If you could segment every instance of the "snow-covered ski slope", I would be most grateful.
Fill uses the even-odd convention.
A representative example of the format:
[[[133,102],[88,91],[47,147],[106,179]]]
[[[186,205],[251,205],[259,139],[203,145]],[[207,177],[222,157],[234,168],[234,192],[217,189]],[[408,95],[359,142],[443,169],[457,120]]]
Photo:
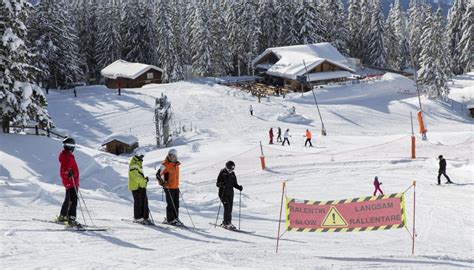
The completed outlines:
[[[263,269],[469,269],[473,267],[474,204],[473,121],[454,113],[446,105],[423,98],[429,141],[423,141],[417,135],[417,159],[410,159],[410,110],[415,115],[418,105],[412,82],[394,75],[386,75],[385,80],[368,84],[321,89],[316,92],[328,136],[320,137],[321,123],[310,93],[264,98],[260,104],[249,94],[204,80],[150,86],[140,89],[125,89],[121,96],[100,86],[79,88],[77,99],[68,91],[51,91],[48,96],[49,110],[59,130],[74,137],[79,145],[75,153],[81,173],[82,193],[96,225],[111,228],[106,232],[79,232],[63,231],[60,225],[31,221],[32,218],[49,219],[58,214],[64,194],[58,175],[59,167],[57,156],[61,148],[61,141],[44,137],[0,134],[0,268],[5,269],[132,269],[221,269],[226,268]],[[101,141],[112,132],[131,133],[139,138],[140,145],[147,148],[144,171],[151,178],[169,149],[155,149],[153,111],[155,99],[163,93],[172,101],[176,127],[180,125],[193,130],[181,134],[176,141],[182,167],[181,190],[183,194],[180,211],[181,220],[192,227],[185,208],[185,203],[198,230],[168,229],[142,226],[121,221],[132,217],[132,195],[127,189],[129,155],[115,156],[101,150]],[[275,254],[282,181],[287,181],[287,196],[301,199],[324,200],[351,198],[371,195],[373,189],[372,180],[377,175],[386,194],[402,192],[417,180],[416,217],[416,256],[411,256],[411,238],[405,229],[354,233],[285,233],[281,241],[279,254]],[[212,227],[219,205],[215,180],[219,171],[229,158],[235,161],[238,180],[243,187],[241,228],[256,234],[243,234]],[[162,221],[166,210],[158,183],[150,181],[148,191],[154,221]],[[291,146],[268,145],[268,129],[278,127],[291,129]],[[440,153],[445,156],[448,163],[447,172],[456,185],[435,186]],[[454,81],[453,93],[474,86],[474,73]],[[413,191],[406,192],[408,228],[412,227]],[[303,148],[305,128],[313,132],[313,148]],[[233,223],[238,226],[239,192],[235,192]],[[262,144],[268,170],[261,171],[259,140]],[[296,109],[296,116],[287,112],[293,105]],[[255,116],[250,116],[248,109],[252,103]]]

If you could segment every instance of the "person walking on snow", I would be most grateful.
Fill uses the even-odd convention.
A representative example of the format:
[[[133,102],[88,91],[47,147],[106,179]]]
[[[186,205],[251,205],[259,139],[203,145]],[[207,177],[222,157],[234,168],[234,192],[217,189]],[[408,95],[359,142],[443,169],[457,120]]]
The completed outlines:
[[[269,137],[270,139],[269,144],[273,144],[273,139],[274,135],[273,132],[273,128],[270,128],[269,133]]]
[[[251,104],[249,107],[250,115],[253,116],[253,107]]]
[[[80,180],[79,175],[79,170],[73,154],[76,145],[74,138],[67,138],[63,140],[63,149],[59,155],[60,169],[60,175],[62,183],[65,188],[65,198],[61,207],[60,214],[57,218],[57,221],[66,223],[71,226],[80,226],[76,219],[77,202],[78,198],[77,189],[79,188],[79,184]]]
[[[290,145],[289,138],[290,137],[291,137],[289,134],[289,129],[287,129],[284,133],[284,139],[282,143],[282,146],[286,145],[285,144],[285,142],[289,143],[287,144]]]
[[[182,226],[184,225],[179,219],[179,197],[180,193],[179,188],[179,173],[180,163],[178,160],[178,154],[176,149],[170,149],[165,159],[156,174],[159,183],[163,188],[166,198],[167,207],[166,208],[166,214],[165,223],[178,226]]]
[[[235,167],[235,163],[232,161],[228,161],[225,166],[220,172],[218,176],[216,185],[219,189],[218,191],[218,195],[224,207],[224,217],[223,221],[222,226],[228,229],[236,229],[234,225],[232,225],[232,213],[234,194],[234,188],[240,191],[244,190],[242,186],[238,184],[236,176],[234,172]]]
[[[313,148],[312,141],[311,143],[312,136],[311,132],[307,129],[306,128],[306,132],[305,136],[306,138],[305,145],[306,148],[307,144],[308,143],[309,143],[311,148],[312,146]]]
[[[134,155],[130,161],[129,166],[128,179],[129,177],[128,188],[132,193],[134,201],[134,221],[138,223],[147,224],[152,224],[152,222],[149,218],[149,213],[148,200],[146,190],[149,179],[144,176],[143,169],[142,165],[145,154],[145,150],[142,148],[137,148]]]
[[[277,136],[277,142],[282,142],[281,133],[281,129],[282,128],[278,127]]]
[[[373,195],[374,196],[376,196],[377,191],[379,191],[381,195],[385,195],[384,194],[380,187],[382,184],[382,183],[378,181],[378,177],[376,176],[375,176],[373,184],[374,184],[375,189]]]
[[[450,179],[448,175],[446,173],[446,165],[447,165],[446,161],[443,157],[443,155],[439,155],[439,163],[438,180],[438,185],[441,185],[440,180],[441,182],[441,175],[444,175],[447,180],[446,184],[447,183],[449,184],[453,183]]]

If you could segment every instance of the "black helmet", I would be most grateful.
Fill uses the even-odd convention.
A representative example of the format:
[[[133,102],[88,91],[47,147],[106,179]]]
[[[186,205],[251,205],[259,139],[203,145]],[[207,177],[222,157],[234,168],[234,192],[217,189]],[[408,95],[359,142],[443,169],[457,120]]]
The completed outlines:
[[[437,158],[442,159],[443,157],[443,155],[439,155],[439,157]]]
[[[69,138],[69,137],[63,140],[63,146],[66,151],[68,151],[73,152],[75,148],[76,144],[75,145],[75,140],[73,138]]]
[[[235,168],[235,163],[233,161],[229,161],[225,164],[227,165],[225,165],[227,170],[234,170]]]

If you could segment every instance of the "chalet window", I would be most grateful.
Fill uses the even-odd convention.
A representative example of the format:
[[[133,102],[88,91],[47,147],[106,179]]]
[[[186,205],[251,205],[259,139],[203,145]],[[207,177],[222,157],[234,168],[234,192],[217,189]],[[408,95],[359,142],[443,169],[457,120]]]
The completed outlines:
[[[153,79],[154,77],[152,72],[148,73],[147,74],[147,79]]]

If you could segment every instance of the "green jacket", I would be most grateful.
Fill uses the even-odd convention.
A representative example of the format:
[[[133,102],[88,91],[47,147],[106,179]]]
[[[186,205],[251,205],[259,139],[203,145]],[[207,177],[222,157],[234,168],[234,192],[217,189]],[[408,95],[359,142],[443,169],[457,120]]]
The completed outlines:
[[[130,162],[129,167],[129,171],[128,175],[129,177],[128,188],[131,192],[140,188],[146,188],[147,186],[147,182],[143,173],[142,162],[143,161],[138,158],[139,157],[133,156]]]

